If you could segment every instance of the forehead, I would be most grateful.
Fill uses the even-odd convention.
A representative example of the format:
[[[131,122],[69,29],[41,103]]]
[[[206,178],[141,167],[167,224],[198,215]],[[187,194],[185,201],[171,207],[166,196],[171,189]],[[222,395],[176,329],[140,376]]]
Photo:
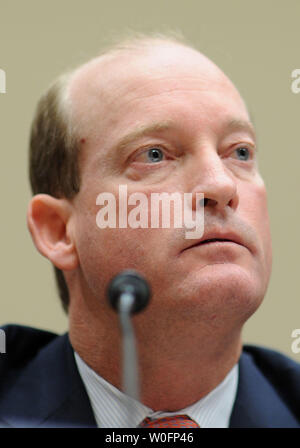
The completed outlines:
[[[238,92],[231,82],[215,64],[203,55],[195,50],[184,46],[164,43],[153,47],[138,48],[134,51],[125,51],[113,53],[96,59],[87,64],[76,72],[70,84],[70,95],[72,107],[73,118],[79,125],[81,136],[93,140],[97,140],[108,135],[106,130],[124,130],[135,125],[139,127],[147,125],[147,120],[153,120],[157,122],[171,118],[180,120],[183,116],[196,117],[195,108],[198,112],[198,116],[203,116],[203,110],[208,115],[211,110],[211,119],[216,118],[215,111],[211,106],[217,104],[220,116],[234,107],[238,111],[232,111],[232,119],[247,119],[248,115],[243,102]],[[170,112],[173,116],[169,117]]]

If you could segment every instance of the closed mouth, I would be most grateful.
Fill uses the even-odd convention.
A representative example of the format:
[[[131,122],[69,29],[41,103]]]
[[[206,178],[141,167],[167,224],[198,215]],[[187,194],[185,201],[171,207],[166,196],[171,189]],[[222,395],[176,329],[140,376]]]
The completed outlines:
[[[203,245],[208,245],[214,243],[233,243],[242,246],[244,245],[238,241],[232,239],[226,238],[209,238],[204,240],[196,242],[195,243],[195,244],[189,246],[182,250],[184,251],[188,249],[194,248]]]
[[[214,239],[207,239],[196,244],[197,245],[201,245],[206,243],[219,242],[230,242],[234,243],[239,244],[232,240],[226,239],[216,238],[212,238]]]

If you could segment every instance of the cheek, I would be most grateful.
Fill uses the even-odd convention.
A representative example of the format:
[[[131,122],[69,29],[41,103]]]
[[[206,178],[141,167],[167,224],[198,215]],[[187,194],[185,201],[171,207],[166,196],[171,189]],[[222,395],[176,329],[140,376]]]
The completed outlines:
[[[257,241],[263,261],[265,264],[266,271],[270,274],[272,259],[272,250],[270,226],[269,215],[268,210],[267,195],[264,183],[260,178],[257,183],[253,185],[245,185],[241,191],[239,207],[240,209],[240,215],[252,228],[255,233]]]
[[[82,212],[78,218],[76,224],[76,247],[80,263],[80,267],[89,286],[94,290],[99,289],[99,284],[106,285],[112,276],[124,269],[138,269],[143,270],[144,264],[152,262],[150,254],[151,243],[147,229],[115,228],[110,228],[100,229],[97,225],[96,218],[99,207],[93,208],[90,211]]]

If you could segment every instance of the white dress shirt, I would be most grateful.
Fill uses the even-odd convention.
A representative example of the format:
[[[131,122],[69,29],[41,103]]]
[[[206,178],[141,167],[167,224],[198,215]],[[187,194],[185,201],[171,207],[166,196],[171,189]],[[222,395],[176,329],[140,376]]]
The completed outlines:
[[[173,412],[154,411],[143,404],[126,395],[101,377],[86,364],[79,355],[75,352],[75,358],[79,372],[86,389],[92,408],[98,428],[129,428],[137,427],[146,417],[155,418],[159,418],[173,415],[186,414],[196,422],[202,428],[227,428],[229,425],[229,421],[236,395],[238,380],[238,365],[236,364],[221,383],[217,387],[204,397],[192,405],[180,410]]]

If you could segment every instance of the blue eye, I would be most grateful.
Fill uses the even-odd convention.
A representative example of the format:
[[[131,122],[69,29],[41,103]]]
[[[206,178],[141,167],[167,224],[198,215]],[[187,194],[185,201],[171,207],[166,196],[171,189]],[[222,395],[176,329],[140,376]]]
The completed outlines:
[[[148,160],[154,163],[161,162],[164,156],[164,155],[163,151],[159,148],[153,147],[155,148],[150,148],[147,152],[147,154]]]
[[[235,150],[235,151],[238,156],[239,160],[246,161],[250,158],[250,152],[248,148],[246,147],[240,147],[236,149]]]

